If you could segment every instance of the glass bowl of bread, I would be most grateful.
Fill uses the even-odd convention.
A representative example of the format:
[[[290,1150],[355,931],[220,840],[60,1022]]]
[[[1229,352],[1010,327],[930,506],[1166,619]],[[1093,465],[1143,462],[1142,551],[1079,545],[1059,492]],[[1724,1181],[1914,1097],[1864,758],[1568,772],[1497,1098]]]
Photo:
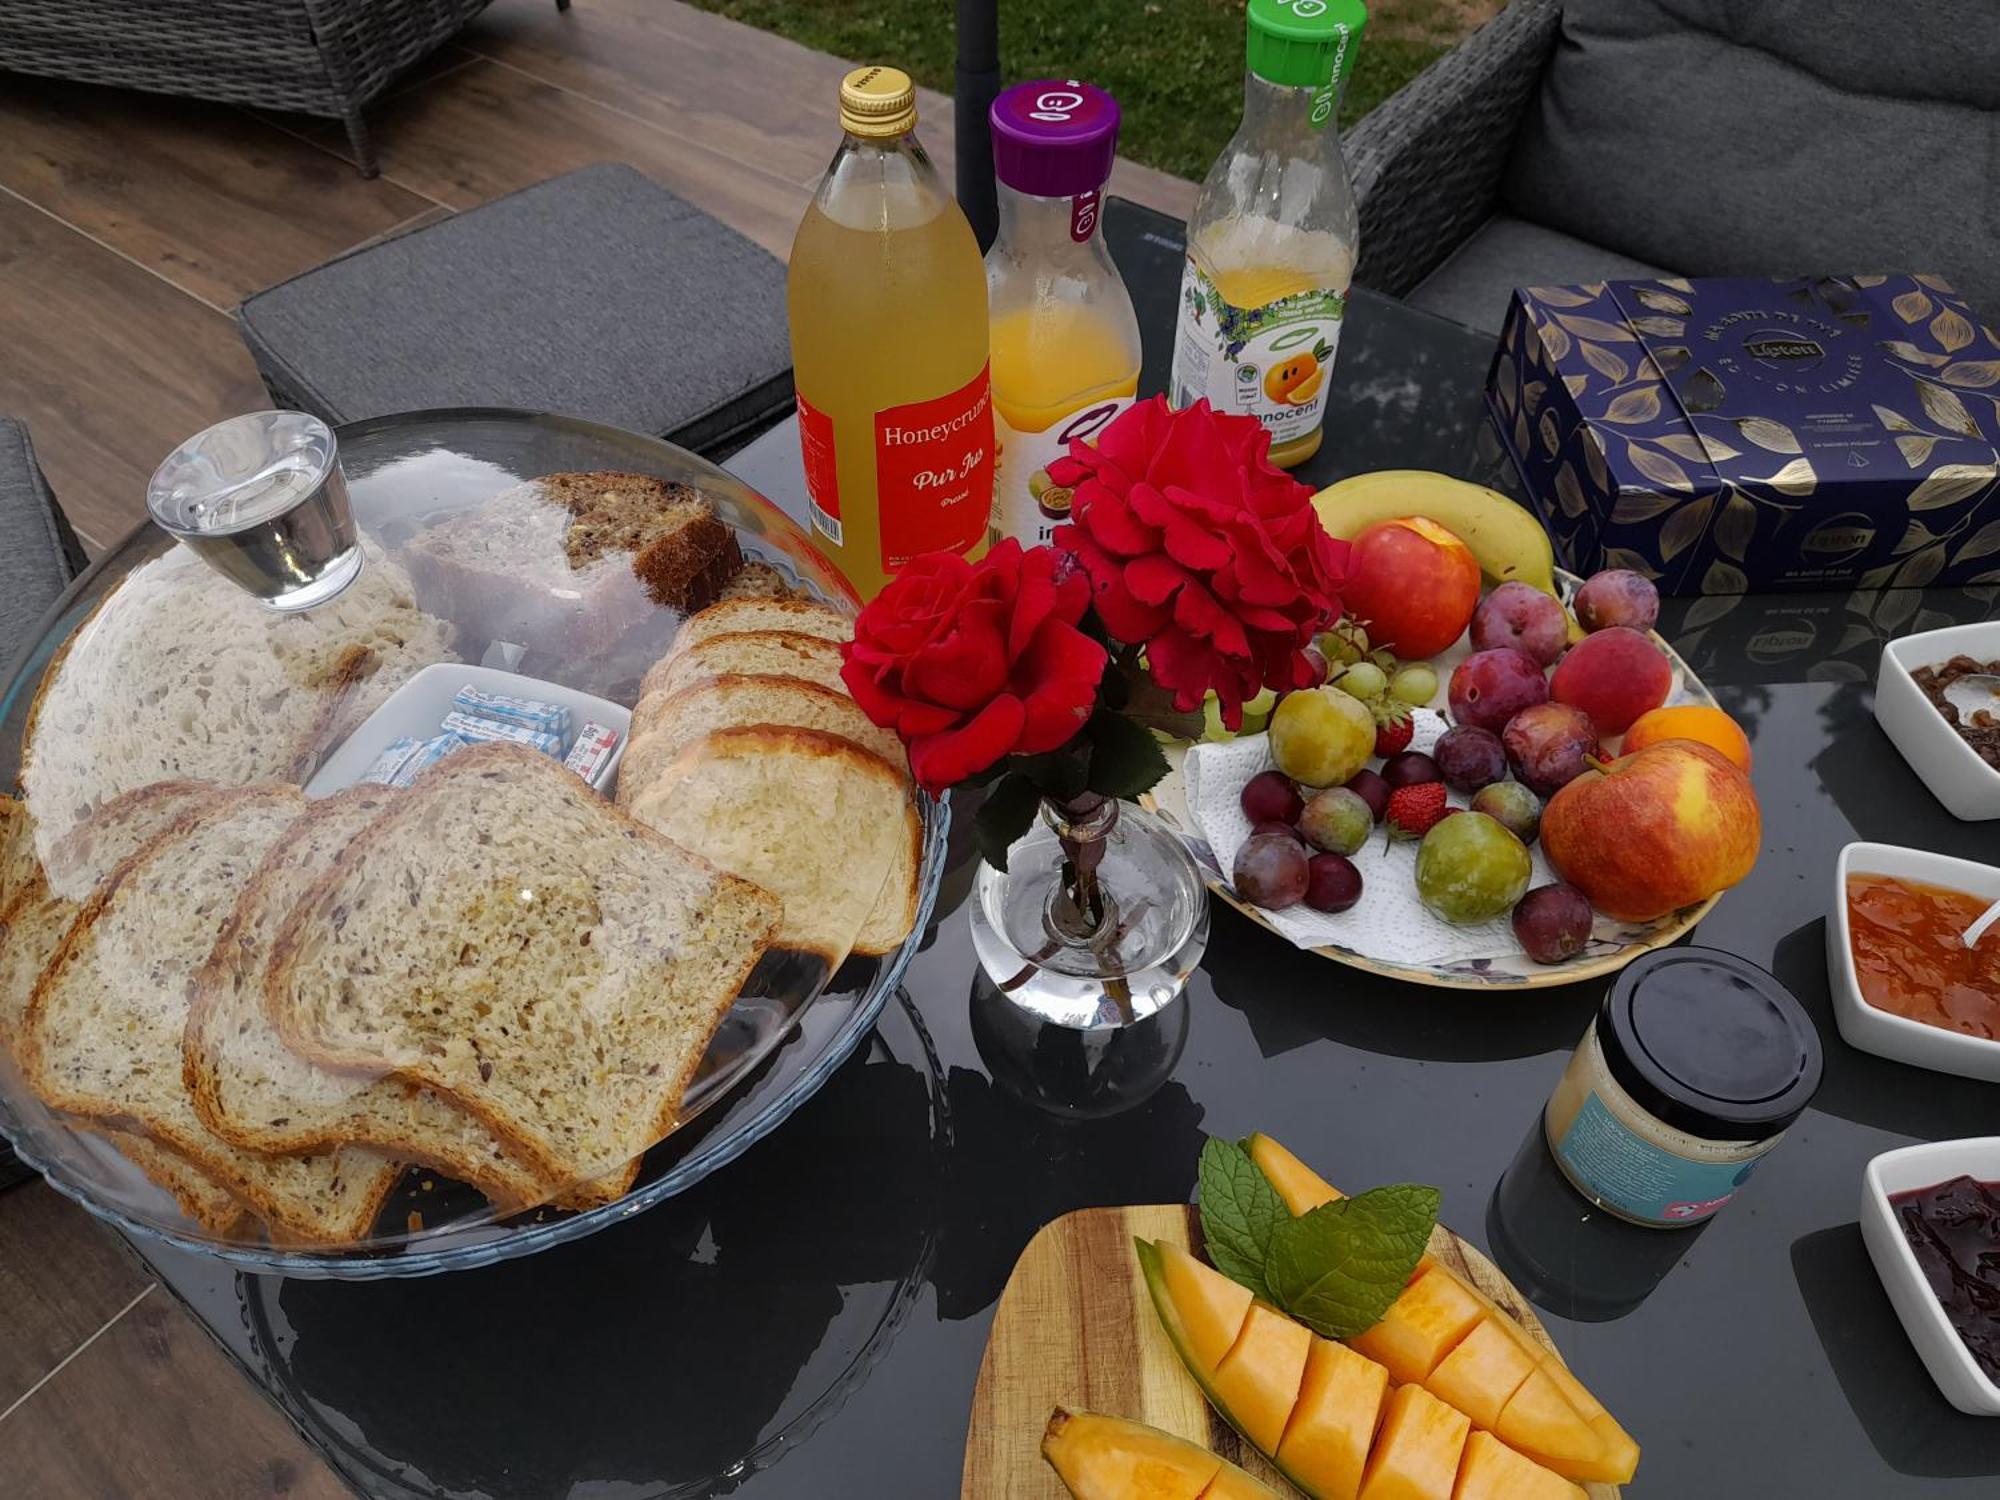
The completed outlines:
[[[851,1053],[892,991],[927,921],[942,867],[946,811],[912,787],[901,744],[856,707],[839,674],[854,598],[792,520],[720,469],[674,446],[571,419],[469,410],[374,419],[337,434],[365,562],[351,585],[316,607],[280,616],[149,526],[81,579],[10,686],[0,735],[17,795],[0,804],[0,1127],[55,1186],[126,1229],[270,1270],[358,1278],[418,1274],[494,1261],[579,1236],[685,1189],[780,1123]]]

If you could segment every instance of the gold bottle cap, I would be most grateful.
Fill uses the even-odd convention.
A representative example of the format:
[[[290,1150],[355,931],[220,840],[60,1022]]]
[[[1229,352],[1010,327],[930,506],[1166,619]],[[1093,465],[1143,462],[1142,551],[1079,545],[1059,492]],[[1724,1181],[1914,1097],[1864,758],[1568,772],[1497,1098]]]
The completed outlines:
[[[917,121],[915,86],[909,76],[899,69],[883,66],[871,66],[853,70],[843,79],[840,90],[840,112],[842,127],[853,135],[870,138],[890,138],[912,131]]]

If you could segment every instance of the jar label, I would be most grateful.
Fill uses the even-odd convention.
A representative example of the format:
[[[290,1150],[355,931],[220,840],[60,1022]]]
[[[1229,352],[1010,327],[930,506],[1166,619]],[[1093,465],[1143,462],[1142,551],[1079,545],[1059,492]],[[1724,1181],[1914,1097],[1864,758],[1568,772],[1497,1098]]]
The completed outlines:
[[[831,416],[812,406],[800,392],[796,397],[803,466],[809,502],[809,515],[812,527],[838,546],[844,545],[844,530],[841,517],[834,430]]]
[[[1311,434],[1323,421],[1329,371],[1337,348],[1346,298],[1337,288],[1313,288],[1250,307],[1234,306],[1191,256],[1185,262],[1174,357],[1171,402],[1179,409],[1205,397],[1216,411],[1256,416],[1267,428],[1275,445]]]
[[[1588,1095],[1567,1130],[1555,1144],[1556,1153],[1576,1183],[1588,1195],[1633,1218],[1659,1224],[1685,1224],[1707,1219],[1720,1209],[1751,1176],[1757,1160],[1724,1163],[1692,1161],[1665,1150],[1625,1128],[1594,1090]]]
[[[875,419],[876,480],[881,536],[881,559],[884,570],[897,571],[922,553],[939,550],[964,553],[986,537],[992,504],[994,429],[988,366],[983,366],[973,379],[957,390],[935,398],[879,411]]]
[[[1061,417],[1038,432],[1013,429],[1001,415],[995,418],[999,452],[993,504],[993,530],[999,538],[1014,537],[1025,548],[1049,542],[1054,528],[1068,520],[1071,492],[1051,483],[1046,466],[1068,452],[1074,440],[1094,440],[1103,428],[1134,403],[1133,396],[1118,396],[1091,403]]]

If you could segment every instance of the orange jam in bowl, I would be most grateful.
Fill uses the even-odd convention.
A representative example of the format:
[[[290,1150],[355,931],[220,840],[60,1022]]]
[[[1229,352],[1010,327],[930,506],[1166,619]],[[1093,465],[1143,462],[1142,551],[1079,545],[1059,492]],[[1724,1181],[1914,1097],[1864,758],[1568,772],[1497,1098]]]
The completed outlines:
[[[1861,992],[1868,1004],[1896,1015],[1982,1039],[2000,1040],[2000,923],[1986,932],[1975,949],[1965,948],[1961,934],[1988,909],[1991,900],[1952,889],[1896,877],[1858,873],[1848,876],[1847,893],[1850,943]]]

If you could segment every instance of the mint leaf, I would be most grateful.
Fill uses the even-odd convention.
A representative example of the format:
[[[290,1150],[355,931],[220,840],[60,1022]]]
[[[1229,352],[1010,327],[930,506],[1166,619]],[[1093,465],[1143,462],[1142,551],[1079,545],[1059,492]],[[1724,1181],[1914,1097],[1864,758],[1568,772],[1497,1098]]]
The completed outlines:
[[[1151,732],[1121,714],[1101,708],[1094,711],[1084,727],[1092,748],[1088,789],[1106,797],[1131,799],[1150,789],[1169,769],[1160,745]]]
[[[1289,1214],[1277,1194],[1242,1145],[1212,1137],[1205,1144],[1199,1161],[1200,1212],[1208,1259],[1219,1271],[1268,1301],[1273,1300],[1266,1280],[1266,1261],[1271,1238],[1280,1225],[1288,1221]]]
[[[1438,1213],[1441,1195],[1435,1187],[1404,1184],[1376,1188],[1357,1196],[1328,1203],[1303,1216],[1281,1222],[1269,1236],[1263,1271],[1271,1302],[1324,1337],[1338,1339],[1352,1338],[1374,1326],[1399,1296],[1423,1254]],[[1203,1156],[1204,1224],[1206,1228],[1207,1152]]]
[[[982,857],[998,871],[1007,871],[1007,849],[1028,833],[1040,803],[1040,792],[1034,784],[1023,776],[1008,774],[989,790],[974,819],[975,839]]]

